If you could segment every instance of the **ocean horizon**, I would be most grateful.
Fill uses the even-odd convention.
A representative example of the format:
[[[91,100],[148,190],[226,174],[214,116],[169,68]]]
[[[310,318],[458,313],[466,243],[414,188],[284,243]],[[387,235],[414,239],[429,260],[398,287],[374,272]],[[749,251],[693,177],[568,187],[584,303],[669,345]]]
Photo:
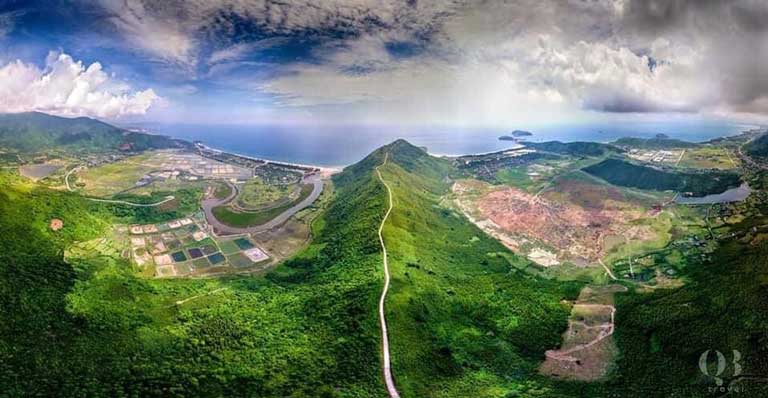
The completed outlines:
[[[342,127],[316,126],[249,125],[206,125],[146,123],[134,126],[143,128],[153,133],[167,135],[175,138],[200,141],[211,147],[244,155],[279,161],[331,167],[342,167],[355,163],[377,148],[402,137],[415,145],[426,148],[429,153],[438,156],[451,156],[494,152],[512,147],[514,143],[498,140],[499,136],[508,134],[516,128],[503,129],[497,128],[397,127],[346,126]],[[534,133],[526,141],[539,142],[556,140],[566,142],[581,141],[610,142],[622,137],[642,137],[649,138],[662,133],[674,138],[695,142],[704,142],[715,138],[736,135],[755,126],[735,123],[679,123],[587,124],[561,125],[541,127],[519,128]]]

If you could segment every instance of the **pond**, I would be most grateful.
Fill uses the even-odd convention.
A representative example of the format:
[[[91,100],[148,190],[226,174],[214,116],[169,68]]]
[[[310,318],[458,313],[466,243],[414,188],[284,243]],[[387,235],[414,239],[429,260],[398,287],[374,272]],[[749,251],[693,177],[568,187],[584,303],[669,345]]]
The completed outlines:
[[[745,200],[752,191],[748,184],[745,182],[738,187],[730,189],[718,194],[712,194],[701,197],[688,197],[678,196],[675,202],[682,204],[691,204],[695,205],[700,204],[713,204],[720,203],[739,202]]]
[[[43,164],[33,164],[21,166],[19,169],[19,173],[24,176],[33,180],[39,180],[44,178],[54,173],[59,170],[63,166],[56,164],[45,163]]]

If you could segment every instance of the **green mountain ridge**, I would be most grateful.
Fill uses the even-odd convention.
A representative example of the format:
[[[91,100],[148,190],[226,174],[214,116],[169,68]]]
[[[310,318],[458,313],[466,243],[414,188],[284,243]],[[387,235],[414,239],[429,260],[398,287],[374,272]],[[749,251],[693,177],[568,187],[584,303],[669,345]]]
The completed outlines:
[[[383,230],[393,280],[386,304],[394,376],[402,398],[429,397],[530,398],[711,396],[696,364],[703,349],[740,350],[747,375],[764,375],[766,370],[766,244],[745,249],[734,239],[712,254],[713,261],[697,263],[687,272],[691,284],[647,293],[633,292],[616,296],[616,342],[620,352],[616,367],[605,380],[595,383],[564,382],[541,376],[536,372],[546,350],[558,347],[567,325],[569,306],[585,283],[544,279],[516,270],[527,262],[475,227],[464,216],[440,204],[457,173],[446,159],[437,158],[402,139],[376,150],[333,177],[334,197],[312,225],[313,239],[310,246],[263,277],[235,276],[217,279],[143,279],[134,274],[126,259],[98,255],[64,260],[67,245],[101,236],[113,222],[132,223],[131,208],[116,214],[111,206],[90,202],[75,194],[34,186],[10,172],[0,171],[0,306],[5,322],[0,323],[0,396],[204,396],[322,398],[380,397],[386,394],[381,378],[379,329],[376,310],[383,283],[381,251],[377,231],[387,206],[387,194],[375,171],[376,166],[393,191],[393,210]],[[65,228],[55,233],[47,225],[52,217],[62,218]],[[749,230],[757,220],[746,218],[736,230]],[[750,384],[751,392],[766,393],[760,384]],[[173,304],[193,296],[203,297],[183,305]]]
[[[57,149],[73,152],[95,152],[125,150],[137,151],[183,147],[191,147],[189,143],[164,136],[148,134],[130,131],[116,127],[101,121],[85,117],[69,118],[55,116],[39,112],[25,112],[27,113],[0,114],[0,147],[25,152],[36,152]]]

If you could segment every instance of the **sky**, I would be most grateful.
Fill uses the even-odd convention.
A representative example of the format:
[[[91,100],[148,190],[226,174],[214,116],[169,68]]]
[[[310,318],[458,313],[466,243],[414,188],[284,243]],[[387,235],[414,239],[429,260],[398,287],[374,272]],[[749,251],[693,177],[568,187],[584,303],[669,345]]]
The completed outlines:
[[[764,124],[768,119],[768,0],[399,0],[282,0],[278,1],[244,0],[73,0],[0,0],[0,112],[40,111],[65,116],[89,116],[108,120],[211,124],[261,124],[505,126],[585,122],[617,122],[681,120],[722,120]]]

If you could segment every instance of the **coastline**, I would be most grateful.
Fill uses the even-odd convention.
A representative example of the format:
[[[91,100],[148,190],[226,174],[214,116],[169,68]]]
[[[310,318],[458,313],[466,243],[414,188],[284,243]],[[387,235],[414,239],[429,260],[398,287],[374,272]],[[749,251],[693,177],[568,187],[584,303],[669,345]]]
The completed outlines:
[[[339,169],[355,163],[377,148],[400,138],[404,138],[416,146],[428,148],[429,153],[438,156],[454,156],[489,153],[509,149],[510,142],[498,141],[499,135],[508,132],[506,128],[418,126],[403,128],[388,126],[292,126],[267,124],[245,125],[211,125],[167,123],[146,123],[137,125],[146,130],[189,142],[201,141],[213,148],[223,149],[229,153],[246,154],[256,158],[280,162],[319,165],[331,169]],[[732,136],[756,126],[750,123],[718,122],[673,122],[667,123],[649,123],[639,122],[616,125],[602,122],[578,123],[548,126],[524,126],[535,134],[525,140],[534,143],[549,141],[573,142],[582,141],[605,143],[623,137],[651,138],[658,133],[664,133],[673,138],[693,142],[705,142],[715,138]]]
[[[308,168],[317,169],[322,176],[325,177],[341,172],[345,166],[325,166],[306,164],[284,161],[270,159],[252,156],[212,147],[205,144],[201,141],[194,141],[193,144],[196,148],[200,149],[201,148],[215,152],[232,155],[246,159],[263,162],[268,164],[285,165],[303,168]]]
[[[325,136],[319,141],[297,133],[291,133],[276,140],[264,135],[263,127],[249,127],[245,131],[243,126],[239,126],[231,144],[223,143],[221,139],[215,139],[212,145],[202,144],[210,150],[225,153],[251,160],[319,169],[324,176],[330,176],[365,157],[368,145],[354,145],[347,147],[339,147],[329,143],[329,136]],[[498,141],[498,132],[487,132],[487,134],[470,134],[466,132],[453,136],[412,134],[402,133],[396,136],[382,132],[374,137],[370,137],[372,141],[403,138],[426,150],[431,156],[453,158],[464,156],[479,156],[519,149],[521,144],[551,141],[609,143],[621,137],[636,137],[645,138],[651,135],[628,129],[622,134],[605,134],[601,131],[584,135],[583,126],[576,126],[575,130],[565,129],[555,132],[545,130],[519,143]],[[757,125],[742,123],[733,123],[726,126],[719,126],[718,132],[692,135],[687,131],[668,133],[671,137],[689,142],[700,143],[736,136],[750,130],[764,128]],[[211,136],[143,128],[145,132],[153,131],[157,134],[192,143],[206,143]],[[297,152],[274,152],[274,147],[279,144],[297,147]],[[318,162],[305,162],[290,160],[307,158],[307,154]],[[247,155],[247,153],[261,153],[273,153],[273,156],[265,155]],[[359,156],[353,155],[360,152]]]
[[[493,151],[476,153],[454,154],[437,153],[431,152],[427,149],[427,153],[432,156],[437,157],[453,158],[469,156],[481,156],[494,154],[509,151],[513,151],[525,148],[526,146],[523,144],[518,143],[507,148]]]

